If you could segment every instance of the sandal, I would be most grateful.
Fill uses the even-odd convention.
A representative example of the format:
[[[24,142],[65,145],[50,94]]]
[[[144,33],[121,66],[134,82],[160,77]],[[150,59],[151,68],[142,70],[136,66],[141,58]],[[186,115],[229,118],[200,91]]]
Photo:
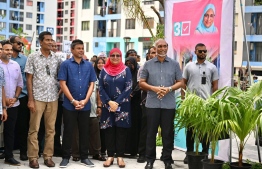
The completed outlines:
[[[112,165],[114,160],[114,157],[108,157],[106,161],[105,161],[103,165],[104,167],[108,167]]]
[[[118,157],[117,159],[117,163],[120,169],[121,168],[125,168],[125,163],[122,157]]]
[[[93,160],[94,159],[101,161],[106,161],[106,158],[100,154],[97,154],[93,156]]]
[[[71,160],[78,162],[76,161],[80,161],[80,158],[78,157],[73,157],[73,159]]]

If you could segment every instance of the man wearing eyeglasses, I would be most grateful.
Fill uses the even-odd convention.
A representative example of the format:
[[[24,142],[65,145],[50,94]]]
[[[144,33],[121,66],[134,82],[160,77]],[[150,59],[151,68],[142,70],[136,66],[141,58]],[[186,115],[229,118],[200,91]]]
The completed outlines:
[[[1,41],[2,46],[3,50],[1,57],[0,65],[4,70],[5,83],[6,83],[5,87],[6,103],[7,113],[9,117],[8,118],[6,122],[5,120],[4,127],[4,141],[5,149],[4,147],[5,159],[5,163],[11,165],[20,165],[20,162],[16,161],[13,156],[12,152],[14,147],[14,134],[17,117],[18,111],[18,107],[20,103],[18,98],[22,90],[23,86],[23,81],[20,67],[18,63],[10,59],[13,53],[12,44],[8,40],[6,41]]]
[[[58,102],[58,85],[57,76],[60,65],[62,61],[61,58],[51,51],[52,49],[52,35],[49,31],[45,31],[39,34],[39,42],[41,47],[39,51],[36,52],[29,55],[27,60],[25,69],[27,82],[28,96],[28,106],[30,110],[30,119],[28,137],[28,150],[29,166],[32,168],[39,168],[38,158],[39,158],[38,154],[39,150],[37,136],[39,129],[41,117],[44,116],[45,134],[45,144],[43,153],[44,163],[47,167],[53,167],[56,165],[52,160],[54,149],[55,122],[56,121]]]
[[[19,146],[20,152],[20,160],[24,161],[28,160],[27,153],[27,139],[29,127],[30,111],[27,105],[28,100],[26,82],[26,78],[24,70],[27,59],[28,58],[21,53],[21,52],[24,45],[21,41],[21,39],[17,36],[12,36],[10,39],[11,44],[12,42],[13,53],[11,58],[12,60],[17,62],[20,66],[23,80],[23,88],[21,93],[19,96],[19,100],[20,104],[18,107],[18,112],[16,126],[16,132],[15,141],[15,145]],[[19,145],[16,144],[17,141]]]
[[[198,43],[195,47],[195,53],[197,56],[197,60],[189,63],[185,66],[183,74],[184,87],[183,88],[195,93],[199,96],[205,99],[218,89],[218,80],[219,78],[217,69],[215,65],[206,60],[207,51],[205,45],[201,43]],[[193,152],[194,150],[194,139],[193,135],[192,128],[188,128],[187,131],[186,140],[187,152]],[[208,155],[209,144],[204,138],[202,141],[201,139],[202,147],[202,152],[207,153]],[[187,164],[187,155],[184,160],[184,163]],[[184,93],[182,90],[181,94],[183,99]]]

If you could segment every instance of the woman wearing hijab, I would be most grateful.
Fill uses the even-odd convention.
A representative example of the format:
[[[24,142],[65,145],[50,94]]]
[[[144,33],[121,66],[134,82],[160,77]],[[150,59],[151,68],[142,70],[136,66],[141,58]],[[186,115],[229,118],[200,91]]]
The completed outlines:
[[[103,107],[102,113],[100,121],[101,129],[105,129],[106,145],[108,155],[108,159],[104,163],[104,167],[108,167],[113,164],[114,159],[114,155],[116,152],[117,159],[117,163],[121,169],[125,167],[125,163],[123,159],[125,149],[125,145],[127,133],[127,129],[131,127],[130,101],[130,96],[132,88],[132,76],[129,68],[124,65],[122,61],[122,52],[117,48],[115,48],[110,51],[109,58],[100,73],[99,82],[99,92]]]
[[[132,156],[136,156],[138,152],[138,146],[141,124],[142,112],[140,104],[141,102],[141,91],[137,80],[138,66],[137,62],[135,58],[131,56],[130,56],[126,59],[125,64],[131,71],[132,76],[132,80],[133,84],[132,84],[131,101],[131,119],[132,125],[130,129],[128,129],[128,133],[125,148],[125,152],[126,154],[130,154]]]
[[[215,10],[215,6],[212,4],[208,4],[205,8],[200,20],[195,31],[195,34],[204,34],[213,33],[217,33],[218,31],[214,24]]]

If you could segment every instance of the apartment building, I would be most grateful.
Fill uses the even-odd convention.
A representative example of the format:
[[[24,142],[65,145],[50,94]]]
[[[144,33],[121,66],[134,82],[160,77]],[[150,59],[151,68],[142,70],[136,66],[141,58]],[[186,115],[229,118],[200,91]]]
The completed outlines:
[[[244,8],[243,9],[244,18],[245,22],[246,32],[247,48],[244,37],[243,24],[241,13],[241,6],[240,1],[235,1],[235,40],[234,61],[234,65],[237,69],[241,67],[246,68],[247,64],[248,57],[247,56],[247,51],[248,51],[251,69],[252,70],[252,74],[254,74],[258,76],[262,76],[262,6],[257,6],[254,1],[248,0],[242,0]]]
[[[36,0],[0,0],[0,39],[6,39],[11,36],[16,35],[12,32],[12,28],[17,29],[22,28],[24,33],[26,33],[25,37],[31,44],[31,48],[33,52],[39,49],[38,35],[43,31],[48,31],[52,32],[54,37],[56,34],[56,28],[55,30],[56,24],[56,13],[57,5],[54,1]]]

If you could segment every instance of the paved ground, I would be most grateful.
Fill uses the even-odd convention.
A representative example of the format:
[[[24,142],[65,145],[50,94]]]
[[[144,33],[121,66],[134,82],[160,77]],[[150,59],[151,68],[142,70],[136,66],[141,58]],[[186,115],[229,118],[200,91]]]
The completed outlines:
[[[258,155],[256,146],[254,144],[255,140],[252,134],[251,136],[247,142],[246,147],[244,151],[244,159],[248,159],[252,161],[258,161]],[[183,164],[183,160],[186,154],[182,151],[178,150],[175,149],[173,152],[172,157],[173,155],[174,163],[173,168],[178,169],[188,169],[187,165]],[[133,159],[125,158],[126,165],[126,169],[143,169],[145,165],[145,163],[138,163],[137,164],[136,159]],[[29,168],[28,161],[23,162],[22,160],[21,165],[22,166],[12,166],[4,164],[4,160],[0,160],[0,169],[27,169]],[[162,161],[159,160],[161,153],[161,151],[162,147],[157,147],[157,159],[154,164],[154,169],[164,169],[164,165]],[[71,169],[81,169],[88,168],[79,164],[81,163],[79,162],[75,162],[71,160],[70,161],[70,165],[66,168]],[[237,151],[237,146],[235,141],[234,138],[232,142],[233,148],[233,162],[236,158],[237,159],[238,154]],[[92,161],[95,165],[94,169],[95,168],[101,169],[105,167],[103,167],[103,162],[98,161],[96,160],[92,160]],[[53,160],[55,161],[56,165],[57,166],[52,169],[58,169],[59,167],[59,163],[61,162],[61,158],[54,157]],[[46,169],[49,167],[46,167],[43,163],[43,159],[41,158],[39,159],[40,167],[42,169]],[[114,164],[109,168],[111,169],[115,169],[119,168],[116,163],[116,158],[114,162]],[[19,160],[19,155],[15,152],[15,158]]]

